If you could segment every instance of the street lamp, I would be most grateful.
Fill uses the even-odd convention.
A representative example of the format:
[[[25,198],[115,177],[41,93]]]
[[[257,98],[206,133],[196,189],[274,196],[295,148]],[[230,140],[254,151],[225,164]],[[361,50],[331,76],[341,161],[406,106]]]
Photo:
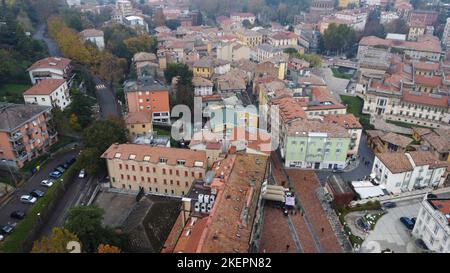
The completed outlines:
[[[5,163],[5,164],[7,167],[10,173],[12,178],[13,178],[14,182],[15,188],[17,188],[17,182],[15,176],[13,174],[11,169],[7,163],[5,159],[2,159],[2,162]]]

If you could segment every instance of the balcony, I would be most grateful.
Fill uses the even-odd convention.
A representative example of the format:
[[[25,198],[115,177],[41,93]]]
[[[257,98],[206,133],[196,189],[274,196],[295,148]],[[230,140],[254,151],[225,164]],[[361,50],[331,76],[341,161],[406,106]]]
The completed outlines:
[[[17,160],[20,161],[24,161],[28,159],[28,153],[24,152],[22,153],[21,153],[17,156]]]
[[[23,149],[25,147],[24,143],[13,143],[12,146],[13,146],[13,150],[17,151]]]

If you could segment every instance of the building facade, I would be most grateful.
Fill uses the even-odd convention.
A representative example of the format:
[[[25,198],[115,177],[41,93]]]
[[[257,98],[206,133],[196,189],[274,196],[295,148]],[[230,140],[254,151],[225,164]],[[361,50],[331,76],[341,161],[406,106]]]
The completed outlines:
[[[113,144],[102,156],[106,161],[112,189],[117,188],[136,193],[140,191],[151,194],[157,194],[180,197],[186,195],[189,191],[195,179],[202,179],[205,175],[207,166],[206,153],[202,151],[193,151],[188,149],[184,149],[160,147],[153,147],[148,145],[130,144]]]
[[[412,234],[414,237],[422,239],[429,250],[440,253],[450,253],[450,199],[446,198],[433,197],[430,195],[426,195],[422,201],[417,219]]]
[[[32,160],[45,152],[53,144],[57,141],[57,132],[53,124],[51,114],[51,107],[47,106],[0,103],[0,165],[6,164],[10,167],[17,168],[22,168],[25,162]]]
[[[68,85],[65,79],[45,79],[40,81],[35,85],[30,88],[24,92],[23,96],[26,104],[35,104],[44,106],[57,107],[63,110],[68,106],[71,102]]]

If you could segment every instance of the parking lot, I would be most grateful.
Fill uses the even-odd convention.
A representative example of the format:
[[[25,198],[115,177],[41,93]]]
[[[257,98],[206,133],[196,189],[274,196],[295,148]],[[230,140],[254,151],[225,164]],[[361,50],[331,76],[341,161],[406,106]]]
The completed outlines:
[[[411,235],[411,231],[406,228],[400,221],[400,217],[417,217],[420,207],[421,198],[420,198],[396,202],[398,205],[394,208],[387,209],[387,213],[379,219],[375,226],[375,228],[368,236],[361,246],[361,252],[368,253],[381,252],[382,250],[389,249],[397,253],[412,253],[416,252],[414,241]]]

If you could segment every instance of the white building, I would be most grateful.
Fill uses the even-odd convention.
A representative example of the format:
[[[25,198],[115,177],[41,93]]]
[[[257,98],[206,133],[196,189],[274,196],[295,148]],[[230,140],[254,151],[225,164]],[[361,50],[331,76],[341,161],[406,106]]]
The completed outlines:
[[[373,166],[372,173],[376,175],[375,180],[380,186],[384,186],[387,191],[394,194],[430,187],[441,187],[445,179],[443,177],[447,167],[448,163],[444,161],[439,161],[430,151],[413,151],[415,152],[401,153],[381,153],[376,155]]]
[[[116,11],[124,17],[131,15],[133,12],[131,1],[125,0],[117,0],[116,3]]]
[[[71,7],[76,6],[80,6],[81,4],[81,0],[66,0],[67,5]]]
[[[194,92],[195,96],[203,96],[212,95],[213,93],[213,86],[214,86],[213,82],[207,79],[200,77],[195,77],[192,79],[192,83],[194,87]]]
[[[70,80],[71,74],[70,76],[71,70],[71,60],[66,58],[56,57],[47,57],[49,58],[42,59],[36,62],[26,70],[30,73],[29,74],[32,84],[35,84],[41,80],[46,79],[66,79],[70,86],[71,78]]]
[[[380,17],[380,22],[382,25],[386,25],[394,21],[395,20],[399,19],[400,17],[397,12],[390,12],[382,11]]]
[[[450,198],[438,198],[431,195],[427,195],[422,202],[416,222],[412,233],[414,237],[422,239],[428,248],[429,250],[440,253],[450,253]]]
[[[447,18],[446,24],[445,27],[442,38],[442,42],[444,49],[450,50],[450,18]]]
[[[85,41],[89,41],[94,44],[101,50],[103,50],[105,46],[104,39],[104,32],[100,30],[92,29],[86,29],[80,32],[80,34],[81,38]]]
[[[136,30],[142,32],[147,32],[149,31],[148,26],[143,17],[134,15],[130,16],[125,17],[125,23]]]
[[[27,90],[23,93],[25,104],[35,104],[43,106],[59,107],[62,111],[71,103],[68,85],[65,79],[45,79],[38,82],[38,83]]]
[[[254,14],[252,13],[234,12],[236,13],[231,13],[230,19],[234,22],[238,22],[242,24],[243,22],[243,21],[247,20],[253,25],[255,22],[256,18]]]
[[[256,60],[257,62],[261,62],[265,60],[273,57],[277,55],[281,55],[283,54],[283,50],[275,47],[270,44],[260,44],[262,45],[258,45],[256,49]]]

